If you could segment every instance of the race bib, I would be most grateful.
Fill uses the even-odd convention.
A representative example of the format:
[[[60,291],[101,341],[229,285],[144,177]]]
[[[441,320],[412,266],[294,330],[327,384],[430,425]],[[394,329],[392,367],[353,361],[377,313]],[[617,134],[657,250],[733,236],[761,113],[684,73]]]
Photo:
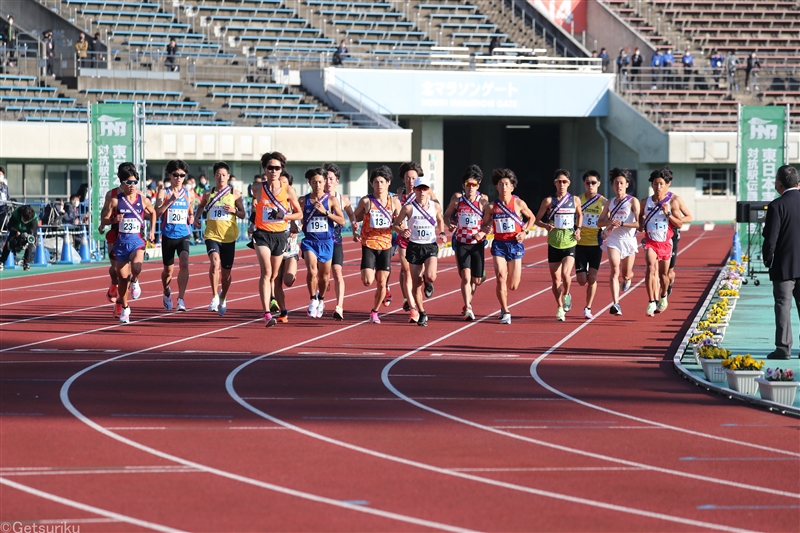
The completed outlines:
[[[375,229],[385,229],[391,227],[391,222],[389,218],[385,216],[382,212],[376,209],[370,209],[370,226]]]
[[[584,214],[584,226],[588,228],[597,228],[597,223],[599,219],[599,214]]]
[[[218,221],[223,220],[227,220],[230,218],[230,214],[225,211],[224,206],[216,206],[211,209],[208,212],[207,218],[210,220],[216,220]]]
[[[458,218],[458,225],[461,227],[471,228],[475,227],[479,225],[481,220],[477,214],[466,212],[460,212]]]
[[[574,214],[570,213],[568,214],[556,214],[554,218],[554,227],[560,229],[574,229]]]
[[[262,206],[262,220],[265,222],[280,222],[284,220],[282,212],[278,209],[273,207],[267,206]]]
[[[141,224],[138,219],[132,218],[127,218],[122,221],[119,225],[119,232],[129,234],[141,234]]]
[[[433,233],[433,228],[428,226],[423,227],[415,227],[412,231],[411,240],[415,242],[432,242],[434,237]]]
[[[329,229],[328,220],[324,217],[311,217],[309,220],[305,231],[313,233],[327,233]]]
[[[516,233],[516,227],[515,223],[511,218],[505,217],[495,218],[494,221],[495,233]]]
[[[167,214],[167,223],[172,224],[183,225],[188,224],[188,209],[168,209]]]

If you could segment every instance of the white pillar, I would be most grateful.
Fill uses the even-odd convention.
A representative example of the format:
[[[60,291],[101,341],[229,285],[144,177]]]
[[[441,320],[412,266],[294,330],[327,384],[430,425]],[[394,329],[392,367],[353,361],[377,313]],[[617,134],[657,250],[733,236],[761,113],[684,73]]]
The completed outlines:
[[[369,194],[369,186],[367,165],[363,163],[352,163],[350,166],[349,177],[345,191],[346,194],[352,197],[361,197]]]
[[[409,122],[413,130],[412,137],[412,156],[421,166],[426,177],[431,179],[436,196],[441,199],[444,194],[444,161],[443,138],[443,121],[440,117],[431,119],[416,119]]]

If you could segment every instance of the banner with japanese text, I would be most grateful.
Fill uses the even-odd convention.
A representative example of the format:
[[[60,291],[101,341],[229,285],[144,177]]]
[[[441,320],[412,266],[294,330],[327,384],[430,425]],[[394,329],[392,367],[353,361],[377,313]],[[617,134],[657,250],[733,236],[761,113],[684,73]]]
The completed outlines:
[[[92,104],[91,113],[91,160],[92,164],[91,175],[91,211],[93,223],[94,238],[100,240],[104,238],[98,231],[100,215],[104,202],[105,196],[110,189],[116,186],[116,168],[123,162],[135,160],[135,150],[136,134],[134,104]]]

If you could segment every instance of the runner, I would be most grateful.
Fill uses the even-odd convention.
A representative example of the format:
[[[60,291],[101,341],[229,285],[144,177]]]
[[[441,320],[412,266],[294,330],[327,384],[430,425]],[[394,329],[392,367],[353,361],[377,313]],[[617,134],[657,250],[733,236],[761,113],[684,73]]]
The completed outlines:
[[[668,308],[667,292],[669,284],[669,264],[672,253],[672,244],[673,228],[680,228],[683,224],[679,202],[669,190],[673,175],[667,166],[652,172],[649,178],[654,194],[644,199],[645,205],[639,216],[639,231],[645,231],[648,235],[641,241],[646,253],[647,269],[647,290],[649,303],[646,312],[646,316],[654,316],[655,312],[663,312]]]
[[[337,299],[333,317],[336,320],[344,320],[343,309],[345,289],[345,282],[343,274],[343,262],[344,256],[341,232],[344,226],[334,222],[334,247],[332,265],[334,284]],[[351,227],[355,226],[355,220],[354,212],[349,199],[337,191],[340,179],[340,169],[335,163],[325,163],[322,167],[326,177],[326,181],[325,192],[338,200],[343,212],[350,221]]]
[[[291,220],[288,225],[286,232],[287,240],[286,250],[283,255],[283,260],[280,267],[277,278],[272,282],[272,288],[273,298],[270,303],[270,313],[278,315],[277,320],[280,323],[288,323],[288,306],[286,305],[284,287],[292,287],[296,280],[296,276],[298,268],[298,261],[300,250],[297,240],[299,232],[299,228],[296,220]],[[284,169],[281,173],[281,182],[293,187],[293,176]]]
[[[533,226],[535,218],[525,202],[512,194],[518,182],[515,173],[509,169],[493,169],[492,182],[498,192],[498,199],[485,206],[481,231],[485,234],[493,230],[494,238],[491,249],[496,277],[496,293],[501,307],[500,320],[503,324],[511,324],[511,316],[507,302],[509,290],[516,290],[520,283],[522,263],[525,251],[523,242],[527,231]]]
[[[638,222],[640,210],[640,203],[637,199],[626,192],[630,182],[630,173],[627,169],[613,168],[609,174],[615,197],[606,202],[597,225],[602,228],[602,247],[607,253],[611,268],[610,279],[610,286],[612,298],[612,305],[609,312],[613,315],[623,315],[619,301],[620,289],[619,275],[621,267],[623,277],[622,292],[626,291],[630,287],[633,274],[633,266],[638,248],[636,240],[636,230],[639,226]]]
[[[128,304],[128,289],[130,285],[132,299],[137,299],[141,294],[138,279],[142,266],[146,244],[142,237],[145,227],[144,214],[148,215],[150,224],[148,240],[153,243],[155,239],[156,213],[146,196],[138,192],[139,176],[134,164],[126,161],[118,166],[119,188],[121,192],[105,207],[101,219],[104,225],[118,224],[119,234],[114,245],[114,254],[118,280],[118,303],[122,306],[119,317],[120,323],[129,323],[131,314]]]
[[[543,199],[537,218],[536,224],[548,231],[548,261],[552,282],[552,290],[558,306],[556,317],[557,321],[565,321],[565,315],[571,308],[571,297],[570,293],[571,279],[571,272],[575,259],[575,251],[577,243],[581,237],[581,227],[583,218],[580,204],[568,190],[570,183],[570,173],[564,169],[556,169],[554,180],[557,195]]]
[[[177,301],[177,311],[186,311],[184,299],[189,277],[189,262],[191,227],[194,212],[189,192],[184,188],[184,182],[188,173],[189,167],[183,160],[172,160],[167,163],[165,184],[171,178],[171,187],[163,189],[158,192],[155,206],[157,216],[161,218],[162,261],[164,266],[161,277],[163,289],[163,297],[162,302],[165,309],[170,311],[173,307],[170,285],[173,275],[175,256],[177,252],[180,267],[178,278],[179,295]]]
[[[480,193],[479,189],[483,176],[482,170],[476,165],[471,165],[466,170],[462,178],[462,187],[464,192],[458,192],[454,194],[444,214],[444,220],[452,220],[453,215],[456,214],[456,221],[450,223],[450,229],[454,234],[453,246],[461,279],[461,290],[464,306],[462,313],[467,321],[471,321],[475,319],[474,313],[472,309],[472,300],[476,289],[482,282],[485,276],[484,261],[484,252],[486,244],[486,233],[480,231],[484,212],[489,202],[487,196]]]
[[[321,318],[324,313],[324,301],[329,283],[334,247],[334,223],[344,225],[344,218],[338,200],[324,191],[327,178],[322,166],[306,170],[305,176],[311,190],[302,200],[303,210],[302,226],[304,238],[301,244],[301,251],[307,267],[307,282],[310,298],[307,314],[312,318]]]
[[[576,276],[580,286],[586,286],[586,304],[584,310],[584,318],[589,319],[593,318],[591,310],[597,287],[597,276],[602,257],[602,251],[599,238],[600,231],[597,225],[598,220],[603,210],[603,206],[606,199],[598,193],[599,181],[599,172],[590,169],[583,176],[585,191],[579,198],[583,220],[581,228],[580,239],[577,244],[575,254]]]
[[[253,204],[256,214],[255,222],[256,228],[253,237],[256,253],[260,268],[259,293],[266,327],[274,326],[278,321],[272,316],[271,309],[272,289],[279,274],[284,254],[287,248],[287,239],[286,232],[289,221],[302,219],[303,214],[294,188],[281,180],[281,174],[286,164],[286,157],[280,152],[269,152],[262,155],[261,164],[267,178],[261,185],[253,190]]]
[[[681,233],[681,228],[674,227],[673,230],[673,234],[672,241],[673,245],[671,257],[669,265],[669,283],[667,291],[667,298],[671,295],[673,288],[675,277],[675,265],[678,253],[678,249]],[[677,199],[679,207],[679,211],[682,217],[682,221],[684,226],[689,224],[694,220],[685,203],[681,197],[673,193],[673,198]],[[662,171],[672,173],[668,166],[661,168]]]
[[[377,279],[377,285],[373,307],[370,313],[370,322],[378,324],[382,323],[377,313],[386,295],[388,280],[391,270],[392,222],[399,212],[401,205],[397,197],[389,197],[389,188],[392,178],[392,173],[389,167],[383,165],[370,172],[370,182],[374,194],[363,197],[359,202],[354,214],[357,221],[353,235],[354,242],[362,242],[361,276],[362,282],[367,288]],[[359,235],[357,226],[362,226]]]
[[[122,304],[117,304],[118,296],[118,280],[115,257],[113,251],[115,242],[118,236],[118,225],[116,223],[109,225],[107,233],[105,233],[106,245],[110,262],[109,271],[110,285],[106,296],[109,302],[114,303],[114,318],[119,318],[122,308]],[[106,211],[111,202],[121,191],[120,187],[115,187],[106,193],[103,206],[101,213]],[[105,231],[106,225],[103,225],[102,218],[97,231],[102,235]]]
[[[209,305],[209,311],[217,312],[219,316],[224,316],[227,309],[226,297],[232,281],[231,272],[235,256],[235,244],[239,234],[239,229],[235,218],[245,219],[245,212],[241,194],[228,184],[230,173],[229,166],[223,162],[216,162],[213,167],[215,187],[205,192],[197,209],[197,213],[206,213],[206,224],[204,235],[207,252],[210,260],[209,278],[212,295],[212,299]],[[200,229],[202,222],[198,215],[193,226]],[[221,283],[221,289],[218,293],[218,287]]]
[[[399,213],[394,220],[394,229],[407,240],[406,257],[411,266],[412,288],[412,294],[418,308],[417,326],[427,326],[428,318],[424,309],[423,298],[423,285],[432,284],[436,281],[439,249],[437,240],[444,244],[446,240],[445,226],[442,214],[441,206],[430,198],[431,183],[429,178],[420,176],[414,180],[414,199],[402,206]]]

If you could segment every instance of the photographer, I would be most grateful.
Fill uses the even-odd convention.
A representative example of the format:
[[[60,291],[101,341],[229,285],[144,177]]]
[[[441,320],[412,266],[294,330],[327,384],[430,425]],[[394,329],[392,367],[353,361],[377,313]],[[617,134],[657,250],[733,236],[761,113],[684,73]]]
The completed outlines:
[[[0,259],[0,270],[2,270],[8,257],[11,252],[17,254],[24,251],[23,270],[29,270],[31,261],[33,263],[36,240],[36,233],[38,225],[38,220],[32,207],[28,205],[23,205],[14,211],[11,216],[8,223],[8,237],[3,247]]]

